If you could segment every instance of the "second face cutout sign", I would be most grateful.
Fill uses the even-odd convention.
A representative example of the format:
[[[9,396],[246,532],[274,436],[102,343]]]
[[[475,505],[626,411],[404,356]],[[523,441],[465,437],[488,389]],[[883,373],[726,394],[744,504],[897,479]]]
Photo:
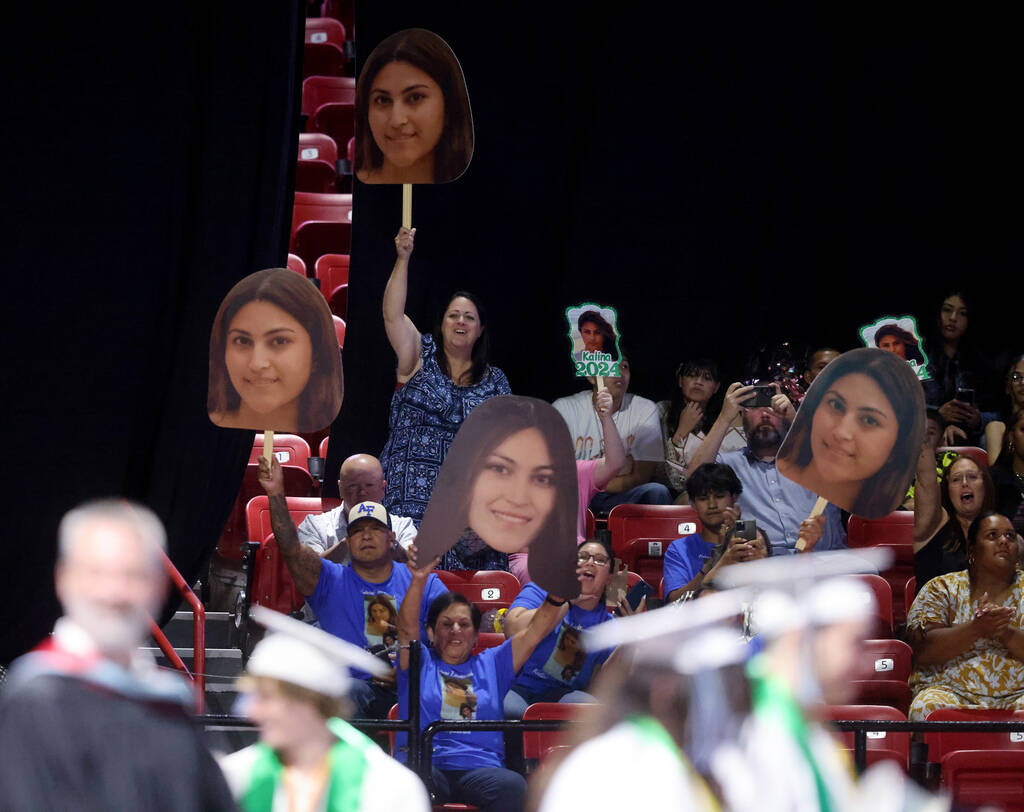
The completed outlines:
[[[509,395],[490,398],[474,409],[459,429],[441,467],[417,537],[418,557],[422,564],[446,552],[470,530],[492,549],[505,553],[528,552],[529,574],[542,588],[559,597],[572,598],[581,590],[576,573],[576,533],[578,504],[576,466],[571,437],[562,416],[549,404],[538,399]]]
[[[617,314],[615,308],[589,303],[585,303],[565,309],[571,345],[570,355],[577,377],[607,376],[616,377],[620,375],[618,364],[621,358],[620,337],[617,326]]]
[[[849,351],[827,365],[811,384],[776,459],[779,472],[786,477],[852,514],[867,518],[880,518],[897,509],[913,477],[925,432],[925,406],[922,388],[911,367],[899,355],[882,349],[866,348]]]

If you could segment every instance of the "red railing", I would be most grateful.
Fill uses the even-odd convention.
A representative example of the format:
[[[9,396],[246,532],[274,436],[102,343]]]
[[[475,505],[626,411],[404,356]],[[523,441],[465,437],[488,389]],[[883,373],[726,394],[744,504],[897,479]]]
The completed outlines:
[[[193,613],[193,672],[189,670],[155,621],[151,619],[151,633],[159,648],[177,670],[181,671],[193,682],[196,699],[196,713],[201,714],[205,712],[205,683],[206,673],[205,650],[205,609],[202,603],[194,593],[169,558],[164,553],[163,558],[165,568],[173,584],[191,608]]]

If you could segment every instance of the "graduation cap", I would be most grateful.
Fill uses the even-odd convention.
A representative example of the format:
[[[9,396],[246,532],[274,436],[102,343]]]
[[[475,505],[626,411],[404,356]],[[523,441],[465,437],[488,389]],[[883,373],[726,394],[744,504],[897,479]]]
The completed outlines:
[[[635,664],[661,665],[682,674],[690,675],[743,661],[749,654],[742,637],[739,619],[752,592],[746,589],[734,589],[680,604],[674,604],[639,614],[606,622],[587,630],[583,636],[583,647],[590,652],[622,645],[631,648]]]
[[[349,669],[359,669],[377,676],[385,676],[390,670],[379,658],[360,648],[312,626],[261,606],[253,606],[251,612],[253,619],[267,628],[271,633],[257,644],[247,663],[246,672],[251,677],[268,677],[299,686],[332,698],[339,698],[346,695],[350,681]]]

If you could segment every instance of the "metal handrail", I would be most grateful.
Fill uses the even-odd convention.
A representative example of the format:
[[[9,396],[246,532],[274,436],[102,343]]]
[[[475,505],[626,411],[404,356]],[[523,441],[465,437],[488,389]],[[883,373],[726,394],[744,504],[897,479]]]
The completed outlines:
[[[195,692],[195,701],[196,713],[202,715],[205,711],[206,665],[205,654],[205,608],[168,556],[162,553],[164,567],[170,579],[178,591],[191,608],[193,613],[193,671],[189,670],[156,622],[151,618],[151,633],[158,646],[171,663],[174,668],[184,673],[187,678],[192,681]]]

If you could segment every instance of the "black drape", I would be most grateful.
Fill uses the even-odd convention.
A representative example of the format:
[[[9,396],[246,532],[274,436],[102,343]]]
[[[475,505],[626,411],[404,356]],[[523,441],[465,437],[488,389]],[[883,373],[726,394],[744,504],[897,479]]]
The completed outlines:
[[[5,323],[18,340],[6,363],[5,479],[11,496],[3,536],[7,588],[3,593],[3,662],[47,633],[58,611],[52,587],[56,524],[67,509],[90,497],[127,496],[152,506],[167,524],[171,556],[189,580],[196,578],[228,515],[251,446],[252,432],[220,430],[209,423],[205,409],[209,328],[221,298],[240,277],[262,268],[285,264],[298,122],[302,2],[246,5],[214,3],[47,8],[5,15],[4,80],[3,214],[6,278],[13,283],[4,303]]]

